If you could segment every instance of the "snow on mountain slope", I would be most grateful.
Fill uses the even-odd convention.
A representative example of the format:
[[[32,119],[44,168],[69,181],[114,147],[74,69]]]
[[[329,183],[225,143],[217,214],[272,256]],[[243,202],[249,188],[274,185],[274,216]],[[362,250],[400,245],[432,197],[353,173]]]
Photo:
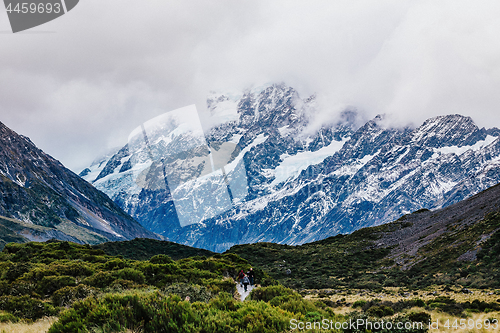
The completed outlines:
[[[190,151],[183,158],[191,161],[185,167],[161,161],[167,180],[188,168],[196,181],[183,185],[184,197],[178,197],[178,190],[169,186],[150,188],[138,186],[130,162],[131,157],[141,153],[140,149],[125,146],[111,158],[92,183],[107,194],[126,211],[139,220],[148,229],[161,234],[173,241],[210,250],[223,251],[234,244],[268,241],[295,245],[391,221],[416,209],[445,207],[500,182],[500,131],[497,129],[479,129],[470,117],[455,115],[438,116],[427,120],[417,128],[384,128],[384,116],[378,116],[358,127],[360,119],[355,112],[347,110],[336,124],[323,127],[313,134],[305,135],[311,110],[314,109],[315,97],[302,99],[294,89],[281,83],[239,93],[210,95],[207,102],[210,113],[222,120],[205,134],[207,148],[203,151]],[[155,141],[152,149],[167,156],[174,150],[189,144],[189,135],[164,144]],[[193,223],[183,224],[177,201],[190,201]],[[225,171],[217,179],[206,177],[205,168],[212,164],[212,172],[216,169]],[[231,155],[214,169],[213,157]],[[234,184],[245,190],[233,193]],[[230,194],[231,202],[226,200],[226,185]],[[160,170],[153,175],[163,180]]]
[[[280,159],[282,160],[274,170],[274,180],[270,183],[273,187],[292,178],[293,179],[297,178],[303,170],[305,170],[310,166],[321,163],[327,157],[332,155],[341,149],[348,139],[349,138],[345,138],[340,141],[333,141],[327,146],[325,146],[316,151],[304,151],[291,156],[287,154],[280,155]]]

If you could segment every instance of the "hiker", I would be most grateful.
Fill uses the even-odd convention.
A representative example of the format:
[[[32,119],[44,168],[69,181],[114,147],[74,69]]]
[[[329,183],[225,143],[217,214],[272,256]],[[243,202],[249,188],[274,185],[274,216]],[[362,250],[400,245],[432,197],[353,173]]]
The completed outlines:
[[[248,285],[250,282],[249,277],[248,279],[247,275],[244,274],[243,279],[242,277],[242,282],[244,286],[244,291],[247,292],[247,289]]]
[[[250,268],[250,269],[247,273],[248,279],[249,277],[250,285],[252,286],[254,285],[254,281],[255,275],[253,269],[254,268]]]
[[[238,275],[238,279],[241,285],[242,285],[242,280],[245,275],[243,271],[243,270],[242,268]]]

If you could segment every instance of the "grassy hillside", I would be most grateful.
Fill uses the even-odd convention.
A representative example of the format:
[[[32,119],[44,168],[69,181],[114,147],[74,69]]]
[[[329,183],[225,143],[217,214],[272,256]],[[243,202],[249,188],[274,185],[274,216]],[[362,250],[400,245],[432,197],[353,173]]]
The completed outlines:
[[[148,239],[138,239],[140,238],[129,241],[117,242],[110,242],[94,245],[93,248],[103,250],[107,255],[116,256],[123,256],[124,258],[136,260],[148,260],[155,255],[166,254],[175,260],[196,256],[204,256],[209,257],[214,255],[215,253],[207,250],[195,248],[171,242]]]
[[[325,319],[340,323],[361,319],[370,321],[401,322],[426,322],[437,319],[455,322],[461,319],[480,321],[482,325],[498,323],[500,311],[500,197],[499,185],[457,204],[437,211],[421,210],[388,224],[359,230],[349,235],[340,235],[312,243],[296,246],[263,243],[235,246],[222,255],[173,243],[147,239],[109,243],[91,246],[59,241],[29,242],[18,233],[46,232],[45,227],[38,226],[34,229],[16,220],[0,218],[0,242],[15,241],[21,243],[7,243],[0,255],[0,324],[7,322],[27,323],[51,316],[49,333],[94,332],[291,332],[291,320],[318,322]],[[253,290],[248,301],[238,302],[235,280],[237,271],[255,267],[259,288]],[[366,332],[367,326],[356,329],[314,329],[309,332]],[[428,332],[426,326],[383,332]]]
[[[329,322],[341,324],[361,319],[370,321],[426,323],[433,318],[452,320],[465,316],[493,324],[500,308],[500,304],[490,299],[459,299],[432,293],[414,293],[413,298],[386,287],[383,293],[345,289],[332,294],[322,291],[314,297],[302,295],[291,289],[275,283],[257,266],[258,282],[268,281],[267,285],[254,289],[246,301],[241,302],[235,293],[235,279],[238,269],[248,269],[251,264],[233,253],[215,254],[209,258],[197,256],[174,261],[168,256],[160,254],[143,261],[126,259],[105,254],[103,250],[67,242],[51,241],[46,243],[7,244],[0,255],[0,331],[8,332],[15,329],[36,330],[52,333],[109,332],[191,332],[199,333],[246,332],[290,332],[293,321],[318,323],[325,319]],[[312,329],[308,332],[365,332],[366,327],[337,329],[330,325],[328,329]],[[398,330],[386,330],[382,332],[406,332],[421,333],[430,331],[422,325]],[[345,243],[344,251],[354,250],[355,244]],[[309,248],[311,256],[316,253],[313,249],[322,244],[316,244]],[[347,237],[335,237],[337,242]],[[341,297],[334,301],[335,296]]]
[[[406,286],[416,289],[436,284],[451,285],[479,288],[500,288],[500,212],[491,212],[474,224],[462,224],[456,221],[436,230],[426,227],[428,232],[419,237],[420,246],[409,243],[405,251],[401,251],[399,243],[384,245],[397,234],[415,235],[411,228],[420,223],[419,216],[437,213],[422,211],[403,217],[397,221],[377,227],[361,229],[349,235],[340,235],[320,241],[299,246],[290,246],[266,243],[235,246],[226,252],[237,254],[267,271],[273,277],[285,285],[295,288],[330,288],[345,287],[363,289],[379,289],[383,287]],[[404,243],[405,238],[400,238],[399,242]]]
[[[312,301],[303,300],[297,293],[282,287],[262,287],[253,301],[242,303],[233,296],[236,288],[234,279],[239,269],[249,269],[249,264],[235,254],[215,255],[211,258],[195,257],[175,261],[165,255],[156,255],[146,261],[131,260],[106,255],[103,250],[67,242],[52,241],[47,243],[7,244],[0,255],[0,323],[12,322],[12,329],[20,321],[25,325],[42,318],[58,316],[57,321],[51,320],[49,332],[120,332],[124,331],[147,332],[226,332],[235,330],[241,332],[277,332],[286,331],[292,318],[304,319],[308,316],[322,316],[342,320],[343,316],[336,316],[332,310],[316,306]],[[292,295],[293,302],[283,301],[279,304],[257,301],[270,296]]]

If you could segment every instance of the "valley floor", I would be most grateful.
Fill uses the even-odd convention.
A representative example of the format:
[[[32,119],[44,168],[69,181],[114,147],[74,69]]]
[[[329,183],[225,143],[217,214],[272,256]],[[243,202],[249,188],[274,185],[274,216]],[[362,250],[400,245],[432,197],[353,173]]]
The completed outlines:
[[[396,303],[420,299],[428,304],[437,297],[449,298],[457,303],[473,302],[500,303],[500,290],[489,290],[446,288],[444,291],[442,286],[435,286],[420,290],[411,291],[401,288],[385,288],[380,291],[375,291],[360,289],[346,289],[342,290],[322,289],[301,290],[304,299],[314,302],[319,301],[333,308],[337,315],[348,315],[361,310],[356,304],[363,302],[389,302]],[[474,332],[483,333],[500,331],[500,311],[487,310],[482,312],[469,310],[465,310],[460,314],[450,314],[438,307],[434,308],[413,306],[391,316],[383,316],[381,320],[395,319],[397,315],[424,312],[430,314],[433,325],[440,324],[429,331],[434,332],[444,332],[465,333]],[[58,320],[55,316],[39,320],[33,323],[0,323],[0,333],[42,333],[47,332],[51,325]],[[237,283],[237,291],[243,302],[254,288],[249,286],[248,291],[244,292],[243,287]],[[461,320],[465,324],[465,328],[460,326]],[[494,325],[495,319],[498,324]]]
[[[500,290],[475,289],[471,288],[462,289],[453,287],[446,290],[441,286],[434,286],[421,290],[414,290],[410,291],[405,288],[387,287],[380,291],[375,291],[363,289],[318,289],[302,290],[300,293],[307,299],[327,299],[339,304],[352,305],[355,301],[364,300],[368,301],[377,299],[394,302],[403,301],[417,298],[427,302],[439,296],[449,297],[457,302],[472,302],[475,300],[491,303],[500,301]]]

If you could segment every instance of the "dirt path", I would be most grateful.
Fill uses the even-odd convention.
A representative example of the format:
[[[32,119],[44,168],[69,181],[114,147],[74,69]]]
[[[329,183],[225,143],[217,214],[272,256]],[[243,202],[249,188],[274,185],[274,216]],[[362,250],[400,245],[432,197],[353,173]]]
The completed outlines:
[[[255,285],[253,286],[248,285],[247,292],[244,291],[244,286],[239,283],[237,283],[237,290],[238,292],[241,296],[241,301],[244,301],[246,298],[255,287]]]

